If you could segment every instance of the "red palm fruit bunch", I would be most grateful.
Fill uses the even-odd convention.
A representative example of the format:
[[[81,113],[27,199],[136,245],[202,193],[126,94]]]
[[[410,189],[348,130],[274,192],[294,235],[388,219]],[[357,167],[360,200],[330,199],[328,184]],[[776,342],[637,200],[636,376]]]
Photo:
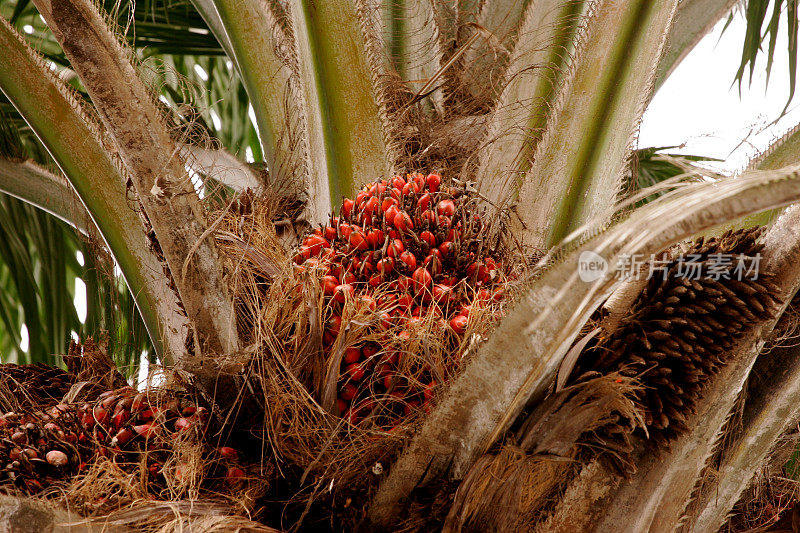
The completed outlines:
[[[57,480],[72,477],[83,471],[100,456],[108,458],[127,471],[139,467],[144,453],[148,482],[156,488],[162,485],[164,480],[162,467],[169,459],[177,442],[184,442],[188,439],[201,439],[205,433],[209,418],[207,410],[186,399],[174,398],[167,399],[151,397],[130,387],[103,392],[95,401],[81,404],[58,404],[44,411],[29,414],[7,413],[0,416],[0,484],[12,484],[25,492],[36,493]],[[217,469],[208,476],[224,482],[231,469],[237,477],[242,470],[234,460],[237,452],[230,448],[207,451],[209,467]]]
[[[336,410],[355,425],[369,417],[380,425],[393,425],[421,407],[427,407],[435,389],[455,367],[462,342],[479,310],[498,316],[505,296],[507,277],[499,261],[498,244],[490,248],[485,239],[486,223],[477,212],[477,199],[463,188],[444,186],[440,175],[415,173],[367,184],[354,199],[344,198],[338,215],[331,216],[329,222],[304,238],[295,258],[299,270],[314,269],[321,275],[321,289],[324,296],[324,316],[323,345],[329,360],[339,357]],[[344,345],[336,340],[345,334],[346,308],[351,304],[368,312],[372,317],[371,325],[355,340]],[[425,333],[445,345],[444,360],[425,357],[420,342]]]

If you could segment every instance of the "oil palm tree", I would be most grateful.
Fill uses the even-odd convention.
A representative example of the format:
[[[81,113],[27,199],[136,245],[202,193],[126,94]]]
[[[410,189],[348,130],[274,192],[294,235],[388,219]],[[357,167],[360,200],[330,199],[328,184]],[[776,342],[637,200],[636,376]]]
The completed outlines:
[[[244,185],[270,192],[287,187],[301,206],[290,223],[297,227],[324,222],[339,198],[380,177],[422,169],[453,177],[482,198],[492,220],[500,220],[529,257],[543,258],[492,335],[479,345],[407,442],[364,507],[364,520],[375,527],[393,528],[426,490],[448,494],[461,484],[454,501],[494,502],[473,486],[514,448],[534,480],[557,454],[579,465],[546,507],[509,507],[526,527],[553,530],[708,530],[719,528],[776,441],[795,418],[800,383],[794,349],[786,348],[766,366],[774,377],[744,388],[753,367],[766,364],[759,354],[800,284],[796,207],[790,207],[770,226],[761,243],[774,309],[746,321],[694,403],[668,445],[653,448],[647,439],[634,440],[624,457],[634,468],[621,473],[608,463],[576,452],[592,424],[568,431],[578,409],[569,375],[578,355],[614,335],[623,322],[598,317],[621,317],[645,298],[642,284],[603,277],[591,283],[580,282],[576,259],[590,251],[612,264],[633,254],[655,255],[687,238],[800,200],[796,140],[792,131],[739,177],[666,182],[658,198],[634,209],[621,207],[636,127],[653,92],[688,51],[734,4],[721,0],[471,2],[194,0],[191,6],[154,6],[145,13],[113,3],[102,8],[84,0],[33,0],[34,7],[20,0],[0,23],[0,89],[25,123],[27,155],[53,165],[49,170],[5,153],[0,171],[0,188],[97,236],[120,270],[156,353],[163,362],[197,377],[206,390],[214,390],[218,360],[246,352],[236,326],[236,308],[214,235],[217,228],[190,177],[197,172],[235,189]],[[212,147],[202,126],[213,114],[191,112],[172,75],[176,72],[210,85],[240,126],[219,133],[227,150],[263,157],[264,171],[257,172]],[[444,528],[497,528],[501,517],[462,504]],[[760,45],[768,3],[750,1],[746,12],[751,25],[747,47],[751,58]],[[521,447],[520,427],[534,427],[535,440],[561,434],[559,446]],[[31,27],[39,52],[9,23],[27,14],[40,16]],[[796,56],[796,5],[787,2],[791,51]],[[172,48],[165,27],[183,28],[184,48]],[[589,405],[616,398],[638,412],[628,396],[614,389]],[[731,435],[726,422],[740,406],[745,412],[738,432]],[[776,2],[766,35],[776,35],[783,3]],[[170,64],[170,70],[154,69],[148,58]],[[245,127],[247,103],[252,106],[253,128]],[[720,435],[731,436],[720,453]],[[190,54],[219,56],[195,61]],[[587,335],[588,321],[600,330]]]

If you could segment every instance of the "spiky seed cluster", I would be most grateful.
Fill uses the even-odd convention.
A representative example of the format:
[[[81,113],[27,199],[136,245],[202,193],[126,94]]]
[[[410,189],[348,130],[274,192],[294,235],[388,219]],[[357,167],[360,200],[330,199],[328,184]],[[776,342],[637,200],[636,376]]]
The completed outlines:
[[[646,386],[639,399],[646,408],[645,421],[649,433],[659,443],[667,441],[677,433],[685,430],[686,415],[691,413],[704,385],[720,369],[738,338],[751,326],[773,316],[778,304],[778,291],[761,265],[757,279],[752,279],[762,245],[756,242],[761,233],[761,227],[729,232],[720,237],[696,240],[680,257],[674,257],[666,266],[666,277],[659,271],[650,278],[644,290],[616,330],[606,339],[581,356],[582,370],[596,370],[604,373],[615,371],[640,378]],[[699,263],[698,279],[690,279],[687,262]],[[741,258],[751,271],[742,276],[735,271]],[[728,265],[725,257],[732,258]]]
[[[416,173],[368,184],[352,199],[344,198],[339,216],[332,216],[329,223],[304,239],[295,260],[304,269],[311,267],[323,269],[322,288],[328,313],[322,341],[328,354],[341,329],[343,305],[352,298],[380,314],[380,340],[347,346],[342,358],[337,403],[339,411],[355,424],[376,411],[376,402],[384,399],[395,404],[390,410],[397,416],[404,416],[431,399],[435,385],[443,376],[422,363],[413,379],[404,378],[399,371],[406,348],[419,324],[432,322],[439,335],[452,337],[454,347],[467,329],[473,304],[497,307],[505,297],[505,277],[494,254],[486,249],[482,233],[486,224],[476,212],[474,198],[463,189],[443,186],[440,175]]]
[[[151,402],[147,395],[128,387],[101,394],[95,402],[79,404],[58,404],[44,411],[29,414],[5,413],[0,418],[0,484],[12,484],[29,493],[38,492],[57,480],[77,475],[99,456],[105,456],[126,469],[138,467],[140,458],[145,452],[148,482],[158,486],[164,481],[162,468],[172,452],[173,444],[184,435],[200,438],[207,424],[208,416],[206,410],[187,400],[172,399],[162,402]],[[236,451],[230,448],[219,448],[210,454],[210,467],[215,468],[214,477],[235,481],[244,476],[243,471],[236,463]],[[180,471],[173,474],[180,477]]]

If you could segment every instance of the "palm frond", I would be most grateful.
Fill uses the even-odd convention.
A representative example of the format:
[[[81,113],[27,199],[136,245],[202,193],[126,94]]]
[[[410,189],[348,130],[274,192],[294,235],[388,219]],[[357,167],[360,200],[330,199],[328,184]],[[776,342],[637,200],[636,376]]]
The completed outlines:
[[[752,80],[758,56],[762,53],[766,53],[766,71],[768,80],[775,57],[777,39],[783,25],[788,37],[788,45],[787,49],[789,65],[789,93],[784,112],[793,99],[795,94],[798,50],[798,9],[797,0],[748,0],[744,9],[744,14],[747,24],[740,65],[735,77],[741,87],[746,75]],[[764,52],[764,43],[768,39],[767,50]]]

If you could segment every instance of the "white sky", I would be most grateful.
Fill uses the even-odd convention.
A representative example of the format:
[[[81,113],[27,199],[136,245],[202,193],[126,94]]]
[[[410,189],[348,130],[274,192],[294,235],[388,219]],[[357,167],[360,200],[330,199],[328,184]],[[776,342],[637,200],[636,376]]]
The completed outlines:
[[[724,19],[698,45],[679,66],[654,97],[643,118],[639,140],[639,147],[679,145],[686,144],[683,153],[716,157],[725,161],[718,166],[723,170],[736,171],[745,166],[750,157],[765,149],[771,141],[800,121],[800,86],[786,115],[774,125],[767,126],[780,115],[788,96],[788,75],[787,41],[784,18],[779,35],[769,86],[766,88],[765,59],[760,55],[752,84],[748,86],[746,77],[740,98],[738,84],[732,85],[740,60],[745,27],[743,16],[739,13],[723,34]]]

